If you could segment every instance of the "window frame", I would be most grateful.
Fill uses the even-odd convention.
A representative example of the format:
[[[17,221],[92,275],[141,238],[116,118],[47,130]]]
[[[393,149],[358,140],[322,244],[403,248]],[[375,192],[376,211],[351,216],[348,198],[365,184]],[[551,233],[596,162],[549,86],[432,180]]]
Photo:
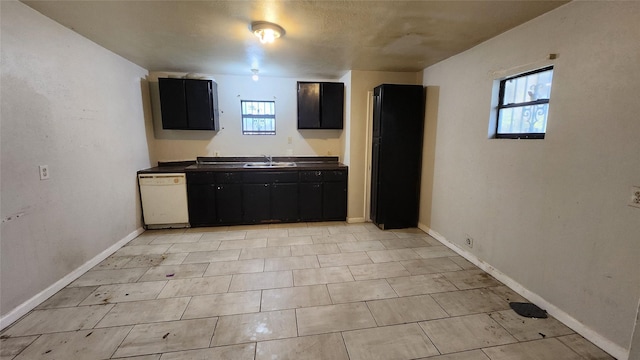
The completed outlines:
[[[242,135],[276,135],[276,130],[277,126],[276,119],[276,105],[274,100],[241,100],[240,106],[241,120],[241,127]],[[257,119],[273,119],[273,130],[262,131],[250,130],[245,130],[245,118]],[[267,114],[244,114],[244,103],[269,103],[273,104],[273,115]]]
[[[496,109],[496,117],[494,138],[519,139],[545,139],[546,131],[542,133],[500,133],[499,130],[501,121],[500,114],[502,109],[516,108],[520,108],[528,106],[546,104],[550,104],[550,96],[546,99],[540,99],[532,101],[516,103],[504,104],[505,86],[507,81],[555,69],[553,64],[544,67],[504,78],[505,79],[500,80],[499,86],[498,103]]]

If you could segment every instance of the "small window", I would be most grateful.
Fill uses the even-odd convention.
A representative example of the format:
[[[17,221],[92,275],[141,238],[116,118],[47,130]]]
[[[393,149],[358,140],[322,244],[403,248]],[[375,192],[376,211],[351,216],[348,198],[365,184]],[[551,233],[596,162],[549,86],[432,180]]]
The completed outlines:
[[[275,101],[249,101],[241,100],[242,120],[242,129],[243,135],[276,135]]]
[[[553,67],[551,66],[504,79],[500,83],[495,138],[544,139],[546,131],[550,95],[552,83]]]

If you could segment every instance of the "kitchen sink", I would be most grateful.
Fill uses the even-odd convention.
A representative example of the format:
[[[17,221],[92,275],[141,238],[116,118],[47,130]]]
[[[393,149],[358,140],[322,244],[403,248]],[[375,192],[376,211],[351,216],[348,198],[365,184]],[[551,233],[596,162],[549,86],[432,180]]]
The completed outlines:
[[[245,163],[243,167],[248,168],[278,168],[295,167],[297,166],[295,162],[247,162],[249,163]]]

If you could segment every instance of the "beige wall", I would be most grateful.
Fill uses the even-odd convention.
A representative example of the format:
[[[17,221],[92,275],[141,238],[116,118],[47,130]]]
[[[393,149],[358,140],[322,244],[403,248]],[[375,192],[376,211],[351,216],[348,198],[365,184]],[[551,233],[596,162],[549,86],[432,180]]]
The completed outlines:
[[[151,100],[150,105],[153,110],[153,133],[149,140],[152,145],[151,157],[153,161],[189,160],[201,156],[213,156],[217,152],[222,156],[250,156],[263,154],[281,156],[290,153],[297,156],[343,156],[341,137],[344,130],[297,130],[297,81],[339,81],[334,79],[306,79],[261,77],[257,82],[251,80],[251,76],[237,76],[216,74],[210,75],[217,81],[221,131],[206,131],[162,130],[157,77],[182,74],[151,72],[148,78]],[[241,100],[263,100],[276,102],[276,135],[243,135],[241,128]]]
[[[421,73],[360,71],[352,70],[351,75],[350,107],[348,137],[345,150],[346,163],[349,167],[348,210],[348,220],[357,222],[364,221],[369,218],[365,213],[365,174],[368,170],[366,162],[367,154],[371,151],[366,145],[368,133],[372,130],[366,126],[370,119],[367,119],[368,93],[377,86],[384,83],[397,84],[420,84],[421,78]]]
[[[141,80],[146,76],[146,71],[43,16],[20,2],[1,1],[1,8],[1,209],[2,223],[1,227],[0,312],[3,316],[61,279],[103,251],[140,228],[141,218],[135,171],[150,165],[145,135]],[[49,165],[50,180],[39,181],[38,165]]]
[[[640,2],[584,2],[580,1],[568,4],[425,70],[424,85],[438,87],[438,110],[428,118],[438,122],[426,128],[435,133],[435,148],[426,152],[433,158],[433,186],[423,185],[423,193],[432,196],[431,208],[421,212],[421,223],[501,272],[564,313],[602,345],[619,355],[629,348],[640,295],[640,209],[628,206],[632,185],[640,185],[640,125],[639,78],[640,41]],[[545,65],[549,53],[556,53],[547,137],[543,140],[504,140],[487,138],[492,86],[496,78]],[[476,240],[472,249],[463,245],[465,233]]]

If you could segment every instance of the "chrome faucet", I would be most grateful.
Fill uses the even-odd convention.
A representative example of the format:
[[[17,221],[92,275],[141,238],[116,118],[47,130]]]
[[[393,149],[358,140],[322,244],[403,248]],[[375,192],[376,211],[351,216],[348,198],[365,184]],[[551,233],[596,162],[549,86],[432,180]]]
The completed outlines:
[[[269,161],[269,165],[271,166],[273,162],[273,159],[272,161],[273,156],[269,155],[267,155],[263,154],[264,157]]]

